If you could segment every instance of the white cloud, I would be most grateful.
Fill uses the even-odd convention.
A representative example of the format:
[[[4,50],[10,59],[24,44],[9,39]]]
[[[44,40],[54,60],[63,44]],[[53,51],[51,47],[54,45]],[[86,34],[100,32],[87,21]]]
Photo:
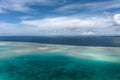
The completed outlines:
[[[120,14],[115,14],[113,17],[113,26],[115,29],[115,30],[119,32],[120,30]]]
[[[32,16],[24,16],[20,17],[20,19],[25,20],[35,18]]]
[[[113,17],[113,21],[114,21],[116,25],[120,25],[120,14],[115,14]]]
[[[110,25],[109,21],[111,20],[107,19],[98,17],[85,18],[85,19],[73,17],[55,17],[53,18],[47,18],[39,20],[23,20],[21,23],[23,24],[32,25],[40,27],[49,28],[58,28],[73,27],[102,27],[109,26]]]
[[[19,23],[17,24],[12,23],[0,22],[0,35],[5,35],[3,36],[8,35],[38,35],[39,34],[38,31],[39,29],[37,27],[29,26],[31,25],[27,26],[29,25],[23,25]]]
[[[98,17],[92,17],[81,19],[83,18],[71,17],[54,17],[52,18],[46,18],[38,20],[24,20],[19,23],[10,23],[0,22],[1,26],[0,24],[0,35],[34,35],[38,36],[43,35],[91,35],[102,34],[102,33],[106,34],[110,34],[114,33],[116,34],[119,32],[115,33],[111,27],[110,27],[112,24],[108,18]]]
[[[81,34],[83,35],[92,35],[96,34],[92,31],[86,31]]]
[[[27,12],[32,10],[36,10],[34,9],[33,9],[29,6],[34,5],[42,5],[51,6],[55,5],[53,6],[58,5],[58,6],[61,5],[59,4],[64,5],[56,9],[58,11],[73,11],[74,13],[74,10],[79,9],[87,9],[89,12],[89,10],[92,11],[98,11],[111,9],[116,8],[120,8],[120,1],[118,0],[111,0],[100,2],[95,2],[87,3],[87,2],[83,4],[84,3],[76,3],[65,5],[63,4],[67,2],[67,0],[65,0],[61,1],[61,3],[60,2],[60,0],[0,0],[0,13],[6,12],[8,10],[14,11]]]
[[[52,2],[56,3],[56,1],[55,0],[49,1],[51,0],[0,0],[0,13],[6,12],[8,10],[15,11],[26,12],[34,9],[30,8],[31,5],[37,5],[35,4],[42,5],[50,5],[54,3]]]
[[[60,2],[60,0],[0,0],[0,13],[3,13],[8,11],[6,10],[15,11],[26,12],[34,10],[32,11],[36,10],[29,6],[34,5],[40,5],[53,6],[57,5],[59,6],[60,4],[63,5],[64,6],[61,6],[54,11],[67,11],[74,12],[74,10],[83,9],[85,9],[89,11],[100,11],[116,8],[120,8],[120,1],[118,0],[111,0],[100,2],[95,2],[87,3],[87,2],[83,4],[84,3],[76,3],[65,5],[63,4],[69,1],[65,0],[61,1],[61,3]]]
[[[64,5],[56,9],[56,11],[70,11],[74,12],[74,10],[81,9],[85,9],[89,11],[99,11],[111,9],[116,8],[120,8],[120,1],[118,0],[109,0],[101,2],[93,2],[89,3],[87,2],[83,4],[84,3],[76,3],[65,5],[63,4],[69,1],[65,0],[64,0],[60,2],[60,0],[0,0],[0,13],[8,12],[6,11],[9,10],[14,11],[27,12],[32,10],[36,10],[29,6],[34,5],[42,5],[51,6],[55,5],[53,6],[58,5],[58,6],[61,5],[59,4]]]
[[[61,7],[57,8],[57,11],[70,11],[77,10],[80,9],[78,10],[83,9],[85,10],[85,9],[89,11],[102,11],[116,8],[120,8],[120,0],[107,0],[109,1],[98,2],[84,3],[85,4],[81,3],[76,3],[65,5]]]

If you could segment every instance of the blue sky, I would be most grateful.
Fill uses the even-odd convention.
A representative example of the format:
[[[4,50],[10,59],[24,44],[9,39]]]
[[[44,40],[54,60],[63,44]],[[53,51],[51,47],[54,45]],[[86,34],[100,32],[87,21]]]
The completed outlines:
[[[55,36],[60,35],[64,36],[83,35],[120,35],[120,0],[0,0],[0,36],[18,36],[16,35],[23,36]]]

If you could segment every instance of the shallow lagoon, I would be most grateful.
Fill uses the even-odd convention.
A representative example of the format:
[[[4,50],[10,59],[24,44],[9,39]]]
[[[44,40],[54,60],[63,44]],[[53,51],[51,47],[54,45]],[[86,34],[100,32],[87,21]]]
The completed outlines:
[[[74,46],[58,45],[44,44],[34,43],[14,42],[0,42],[0,80],[120,80],[120,47],[90,47]]]

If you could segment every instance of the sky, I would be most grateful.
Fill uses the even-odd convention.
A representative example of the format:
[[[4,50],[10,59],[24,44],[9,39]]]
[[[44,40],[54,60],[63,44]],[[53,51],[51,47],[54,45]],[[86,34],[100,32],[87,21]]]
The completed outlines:
[[[0,36],[72,36],[91,35],[120,35],[120,0],[0,0]]]

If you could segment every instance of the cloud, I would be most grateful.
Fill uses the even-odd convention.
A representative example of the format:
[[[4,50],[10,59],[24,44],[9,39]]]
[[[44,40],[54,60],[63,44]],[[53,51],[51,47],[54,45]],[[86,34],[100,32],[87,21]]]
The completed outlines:
[[[93,35],[104,34],[102,33],[107,34],[111,34],[115,33],[116,35],[118,32],[116,33],[113,30],[110,26],[112,25],[109,19],[108,18],[100,17],[95,17],[83,18],[73,17],[67,16],[69,17],[57,17],[45,18],[37,20],[29,20],[23,19],[21,22],[17,23],[12,23],[0,22],[1,26],[0,24],[0,35],[24,35],[24,36],[26,35],[31,36],[35,35],[36,36],[43,36],[47,35],[51,36],[58,35]]]
[[[26,12],[34,10],[32,11],[36,10],[32,8],[34,7],[29,7],[34,5],[40,6],[44,6],[42,5],[47,6],[53,6],[58,9],[55,10],[56,11],[63,11],[61,12],[66,11],[74,12],[74,10],[79,10],[83,9],[89,11],[99,11],[112,9],[116,8],[120,8],[120,1],[118,0],[109,0],[101,2],[92,2],[94,1],[90,2],[81,3],[65,4],[71,1],[65,0],[0,0],[0,13],[4,13],[8,11],[13,11]],[[54,10],[54,9],[53,7],[53,12]],[[102,6],[104,7],[99,7]]]
[[[30,6],[43,6],[41,7],[48,6],[48,7],[51,6],[55,8],[51,9],[50,9],[52,13],[52,11],[55,12],[53,11],[57,12],[59,11],[59,12],[63,11],[61,12],[68,11],[65,13],[78,11],[80,10],[82,11],[83,9],[89,11],[100,11],[107,10],[111,9],[120,8],[120,1],[118,0],[109,0],[101,2],[93,2],[95,1],[87,2],[85,0],[85,3],[77,3],[69,4],[71,3],[67,4],[67,3],[71,1],[65,0],[0,0],[0,13],[4,13],[8,11],[13,11],[26,12],[38,10]],[[100,7],[100,6],[104,6],[105,7]],[[53,9],[56,8],[55,10]],[[40,10],[40,7],[39,8]]]
[[[86,31],[81,34],[83,35],[94,35],[96,33],[92,31]]]
[[[116,14],[113,16],[113,20],[115,24],[120,26],[120,14]]]
[[[113,27],[116,29],[114,30],[119,32],[120,30],[120,14],[115,14],[113,17]]]
[[[6,36],[5,35],[9,36],[10,35],[38,35],[38,30],[40,30],[36,27],[30,26],[31,25],[27,26],[29,25],[23,25],[19,23],[12,23],[0,22],[0,37],[2,35]]]
[[[35,18],[32,16],[24,16],[20,17],[20,19],[25,20]]]
[[[37,5],[35,4],[40,5],[52,5],[54,1],[55,5],[57,1],[58,0],[51,0],[53,1],[47,0],[0,0],[0,13],[6,12],[7,10],[14,11],[27,12],[33,10],[35,10],[30,7],[32,5]]]
[[[82,9],[89,11],[101,11],[113,9],[118,8],[120,8],[120,1],[118,0],[107,0],[109,1],[98,2],[84,3],[76,3],[65,5],[56,9],[58,11],[63,11],[61,12],[65,11],[69,11],[80,10],[84,10]]]
[[[71,17],[55,17],[51,18],[46,18],[38,20],[23,20],[21,23],[23,24],[32,25],[40,27],[41,27],[47,28],[45,27],[49,28],[58,28],[73,27],[104,27],[110,25],[109,23],[109,19],[107,19],[99,17],[94,17],[82,19],[83,18]]]
[[[40,30],[50,34],[52,34],[52,33],[56,35],[67,35],[65,34],[69,35],[67,34],[74,35],[91,35],[102,34],[106,33],[104,34],[110,34],[108,33],[112,34],[113,31],[113,35],[114,33],[114,32],[111,26],[113,25],[112,18],[100,17],[91,17],[83,18],[73,17],[67,16],[69,17],[54,17],[41,19],[35,20],[22,20],[21,24],[30,25],[35,26],[33,27],[38,27],[39,29]],[[109,32],[110,30],[111,32]]]

